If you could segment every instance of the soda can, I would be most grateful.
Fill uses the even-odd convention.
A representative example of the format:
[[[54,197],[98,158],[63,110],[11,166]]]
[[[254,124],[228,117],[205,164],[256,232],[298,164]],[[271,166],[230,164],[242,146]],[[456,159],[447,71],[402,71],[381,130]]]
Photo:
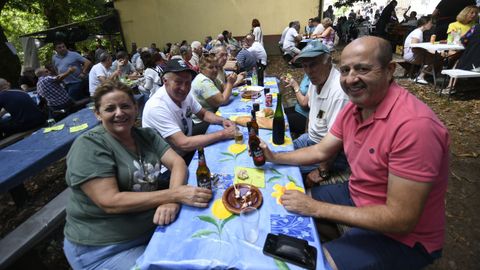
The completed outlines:
[[[433,45],[434,44],[436,40],[436,36],[434,33],[432,36],[431,34],[430,41]]]
[[[272,95],[271,93],[267,93],[265,96],[265,106],[268,107],[272,107]]]

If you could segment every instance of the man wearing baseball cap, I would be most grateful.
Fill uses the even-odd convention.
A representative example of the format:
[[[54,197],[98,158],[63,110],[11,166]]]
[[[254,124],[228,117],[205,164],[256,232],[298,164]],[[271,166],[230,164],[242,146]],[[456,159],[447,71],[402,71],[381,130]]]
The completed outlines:
[[[182,59],[171,59],[166,65],[163,78],[164,84],[146,103],[143,113],[142,122],[142,127],[150,127],[156,129],[162,137],[166,139],[175,151],[184,158],[187,165],[193,156],[194,150],[199,147],[208,145],[218,141],[229,139],[234,137],[235,126],[232,122],[204,109],[194,98],[190,93],[192,80],[196,76],[196,72],[190,68]],[[224,129],[219,131],[203,135],[192,136],[192,119],[193,113],[202,120],[214,124],[219,124],[223,125]]]
[[[303,107],[309,107],[308,124],[308,132],[303,134],[294,141],[294,148],[297,149],[307,147],[319,143],[327,133],[333,124],[337,115],[348,102],[348,97],[343,91],[340,84],[340,74],[338,70],[332,66],[330,51],[320,40],[314,40],[307,45],[293,61],[300,64],[303,68],[310,81],[307,93],[304,96],[300,91],[299,85],[293,78],[285,78],[286,85],[293,88],[299,104]],[[330,167],[329,161],[324,163],[299,167],[303,173],[309,173],[306,180],[312,184],[328,178]],[[348,166],[343,155],[339,155],[334,164],[335,169],[340,170],[345,170]]]

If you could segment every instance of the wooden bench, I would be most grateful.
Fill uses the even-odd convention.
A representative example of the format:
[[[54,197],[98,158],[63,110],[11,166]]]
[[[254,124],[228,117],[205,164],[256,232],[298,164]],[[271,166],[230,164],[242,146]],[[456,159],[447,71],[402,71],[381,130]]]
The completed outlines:
[[[5,237],[0,240],[0,269],[5,269],[33,247],[39,243],[54,230],[64,222],[66,213],[65,212],[67,201],[71,193],[71,189],[67,188],[51,201]]]
[[[447,75],[444,77],[443,86],[445,85],[445,81],[447,77],[447,76],[454,79],[461,79],[476,78],[480,78],[480,72],[475,72],[466,70],[458,69],[446,69],[441,71],[441,75]],[[455,92],[455,87],[456,83],[454,83],[452,88],[448,88],[448,99],[450,99],[450,97],[451,93]],[[439,95],[442,94],[442,89],[439,90]]]

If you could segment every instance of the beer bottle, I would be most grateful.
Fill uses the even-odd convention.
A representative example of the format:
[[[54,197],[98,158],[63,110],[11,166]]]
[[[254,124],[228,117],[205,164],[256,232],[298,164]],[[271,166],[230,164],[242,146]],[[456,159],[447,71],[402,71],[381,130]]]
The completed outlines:
[[[274,144],[279,145],[283,144],[284,143],[285,131],[285,121],[283,112],[282,107],[282,97],[281,93],[278,93],[277,104],[276,109],[274,114],[273,123],[272,140]]]
[[[257,80],[258,86],[264,86],[264,67],[260,62],[257,66]]]
[[[249,137],[248,142],[251,155],[255,166],[261,166],[265,164],[265,157],[263,151],[260,147],[260,141],[255,132],[255,130],[252,126],[250,121],[249,123],[248,121],[247,126],[249,133]]]
[[[201,148],[198,148],[198,167],[196,172],[197,182],[198,187],[206,188],[211,190],[212,188],[210,171],[206,164],[206,161],[203,147],[199,147]]]
[[[252,115],[251,121],[251,125],[253,129],[254,129],[256,134],[259,134],[259,128],[258,124],[256,120],[256,110],[251,110],[251,117]]]

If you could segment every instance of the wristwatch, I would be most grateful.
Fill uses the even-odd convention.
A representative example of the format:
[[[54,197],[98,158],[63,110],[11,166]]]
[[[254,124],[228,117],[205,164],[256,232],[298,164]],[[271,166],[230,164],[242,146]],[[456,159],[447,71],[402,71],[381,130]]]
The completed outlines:
[[[298,88],[293,90],[295,91],[293,92],[298,93],[300,90],[300,88]]]
[[[319,176],[323,178],[325,180],[329,178],[330,177],[330,173],[329,170],[325,170],[323,169],[317,168],[319,173]]]

